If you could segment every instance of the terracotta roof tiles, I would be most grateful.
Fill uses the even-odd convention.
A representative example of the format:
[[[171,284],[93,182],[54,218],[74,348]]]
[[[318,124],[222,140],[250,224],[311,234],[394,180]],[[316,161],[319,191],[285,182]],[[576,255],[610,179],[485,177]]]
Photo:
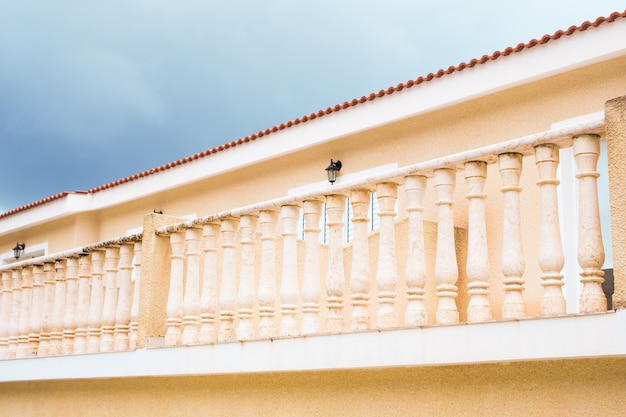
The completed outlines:
[[[472,68],[477,65],[496,60],[500,57],[548,43],[553,40],[608,23],[612,22],[617,19],[626,17],[626,10],[623,12],[615,12],[607,17],[600,17],[593,22],[586,21],[579,25],[570,26],[566,31],[558,30],[553,35],[547,34],[539,39],[533,39],[526,43],[520,43],[514,47],[508,47],[501,51],[495,51],[491,55],[487,55],[443,69],[437,71],[397,85],[351,100],[280,124],[238,139],[175,161],[84,191],[66,192],[59,193],[0,214],[0,219],[64,197],[70,194],[90,194],[98,192],[184,164],[266,136],[272,133],[334,113],[370,101],[425,83],[468,68]]]

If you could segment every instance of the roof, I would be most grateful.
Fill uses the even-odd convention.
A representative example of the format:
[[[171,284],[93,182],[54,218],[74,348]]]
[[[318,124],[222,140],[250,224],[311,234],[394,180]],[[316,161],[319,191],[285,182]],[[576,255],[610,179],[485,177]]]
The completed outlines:
[[[185,164],[264,137],[269,136],[273,133],[287,129],[368,102],[441,78],[447,75],[480,65],[540,45],[544,45],[551,41],[596,27],[626,17],[626,10],[622,12],[615,12],[607,17],[599,17],[594,22],[586,21],[578,25],[573,25],[565,30],[559,30],[552,34],[547,34],[539,39],[533,39],[526,43],[520,43],[514,47],[508,47],[503,50],[498,50],[489,55],[484,55],[466,62],[430,73],[425,76],[421,76],[416,79],[407,81],[352,100],[308,114],[238,139],[168,163],[83,191],[62,192],[13,209],[0,214],[0,219],[65,197],[71,194],[93,194],[108,189]]]

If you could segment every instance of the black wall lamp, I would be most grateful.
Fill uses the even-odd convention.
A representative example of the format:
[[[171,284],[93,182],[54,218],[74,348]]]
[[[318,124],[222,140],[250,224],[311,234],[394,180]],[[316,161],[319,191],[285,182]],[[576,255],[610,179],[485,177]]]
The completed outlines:
[[[13,248],[14,256],[16,260],[20,258],[25,248],[25,243],[16,243],[16,246]]]
[[[336,181],[337,173],[337,172],[341,170],[342,164],[340,160],[339,160],[335,162],[331,159],[330,164],[325,170],[327,171],[328,179],[328,181],[332,184]]]

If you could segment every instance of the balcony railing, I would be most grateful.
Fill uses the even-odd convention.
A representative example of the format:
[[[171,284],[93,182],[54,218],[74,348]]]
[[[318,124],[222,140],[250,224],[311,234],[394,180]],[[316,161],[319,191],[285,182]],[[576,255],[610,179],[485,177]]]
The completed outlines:
[[[136,348],[139,283],[141,256],[141,234],[130,236],[56,254],[18,262],[2,269],[2,296],[0,300],[0,359],[7,359],[130,350]]]
[[[145,345],[137,339],[162,336],[166,347],[322,334],[517,319],[530,315],[528,304],[537,304],[540,316],[566,315],[563,268],[565,259],[560,228],[557,169],[560,148],[572,147],[578,174],[578,261],[582,286],[578,309],[583,313],[606,311],[606,298],[602,290],[604,253],[602,241],[597,183],[597,170],[603,121],[599,119],[421,163],[312,192],[156,228],[156,236],[167,245],[166,269],[141,277],[141,252],[147,234],[130,236],[55,255],[16,263],[2,268],[2,296],[0,300],[0,359],[136,349]],[[167,297],[138,297],[144,279],[157,279],[167,284]],[[379,204],[380,227],[376,232],[367,231],[372,191]],[[347,244],[343,242],[344,214],[347,200],[352,208],[353,239]],[[522,190],[521,179],[525,171],[536,181],[535,190]],[[539,279],[525,279],[525,268],[531,261],[537,265]],[[529,234],[537,237],[534,255],[523,252]],[[522,224],[525,213],[536,213],[536,224]],[[319,244],[321,227],[328,227],[328,244]],[[495,254],[501,258],[497,272],[489,258]],[[298,222],[304,222],[304,239],[298,239]],[[531,159],[537,167],[521,166]],[[424,196],[434,194],[429,205]]]

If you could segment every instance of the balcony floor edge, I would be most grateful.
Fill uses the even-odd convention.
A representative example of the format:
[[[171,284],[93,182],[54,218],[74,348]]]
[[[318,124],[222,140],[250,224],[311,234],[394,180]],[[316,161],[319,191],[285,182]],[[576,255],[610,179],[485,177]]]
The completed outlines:
[[[437,366],[522,361],[614,357],[626,357],[626,333],[618,330],[626,328],[626,309],[604,313],[465,324],[312,336],[167,348],[149,348],[134,351],[40,358],[30,358],[0,361],[0,382],[39,381],[50,380],[236,374],[270,372],[311,371],[397,367]]]

